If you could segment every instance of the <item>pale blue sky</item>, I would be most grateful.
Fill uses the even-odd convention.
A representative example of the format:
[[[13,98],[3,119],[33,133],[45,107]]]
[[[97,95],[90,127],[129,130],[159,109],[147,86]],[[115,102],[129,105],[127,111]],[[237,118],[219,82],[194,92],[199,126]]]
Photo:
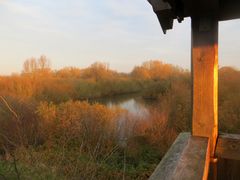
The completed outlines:
[[[51,60],[53,69],[58,69],[67,66],[74,66],[82,68],[86,67],[96,61],[108,62],[111,68],[121,71],[128,72],[136,65],[140,64],[144,61],[152,59],[157,59],[187,68],[190,68],[190,19],[186,19],[181,25],[175,22],[173,30],[168,31],[167,35],[163,34],[156,17],[146,0],[0,0],[0,67],[0,74],[8,74],[21,71],[24,60],[30,57],[38,57],[43,54]],[[220,37],[219,58],[220,66],[227,65],[234,66],[240,69],[240,20],[235,20],[222,23],[220,23]]]

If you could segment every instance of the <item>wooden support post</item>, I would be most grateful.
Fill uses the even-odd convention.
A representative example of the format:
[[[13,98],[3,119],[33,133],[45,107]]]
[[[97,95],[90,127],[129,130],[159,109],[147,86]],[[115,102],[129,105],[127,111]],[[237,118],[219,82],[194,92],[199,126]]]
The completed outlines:
[[[217,19],[213,18],[196,18],[192,17],[192,68],[193,88],[192,101],[193,99],[192,122],[192,135],[195,136],[209,137],[210,141],[210,153],[211,157],[214,157],[216,142],[218,134],[218,23]]]

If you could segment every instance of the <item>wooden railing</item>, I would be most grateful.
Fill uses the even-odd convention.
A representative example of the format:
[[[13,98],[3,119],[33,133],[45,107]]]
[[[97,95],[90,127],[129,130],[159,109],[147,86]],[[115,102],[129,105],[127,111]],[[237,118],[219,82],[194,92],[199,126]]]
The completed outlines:
[[[191,17],[192,21],[191,25],[192,33],[192,46],[191,50],[192,68],[192,132],[187,134],[185,133],[179,135],[175,142],[160,163],[150,178],[150,180],[160,179],[161,180],[196,180],[209,179],[240,180],[240,163],[236,160],[240,160],[240,135],[222,134],[218,133],[218,19],[210,14],[208,17],[201,17],[195,16]]]
[[[165,0],[148,0],[152,5],[159,19],[164,31],[172,28],[173,19],[177,18],[180,22],[184,17],[191,17],[191,46],[192,94],[192,132],[187,134],[185,133],[179,135],[175,142],[160,163],[150,178],[151,180],[160,179],[166,180],[177,179],[188,180],[209,179],[240,180],[240,135],[224,134],[219,134],[218,129],[218,37],[219,21],[229,19],[240,18],[239,0],[235,0],[227,2],[227,0],[213,0],[189,1],[185,0],[181,1]],[[225,5],[229,6],[226,11]]]
[[[150,178],[150,180],[200,180],[205,179],[236,180],[240,179],[240,135],[228,134],[220,134],[217,140],[217,143],[215,153],[216,156],[215,161],[211,161],[210,150],[210,143],[209,138],[193,136],[189,133],[181,133],[175,141],[171,147],[153,173]]]

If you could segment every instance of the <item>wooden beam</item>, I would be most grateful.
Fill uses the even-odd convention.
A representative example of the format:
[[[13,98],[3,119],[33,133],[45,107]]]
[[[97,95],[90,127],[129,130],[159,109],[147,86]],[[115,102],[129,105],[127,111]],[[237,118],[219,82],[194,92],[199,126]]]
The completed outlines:
[[[218,138],[216,150],[216,156],[220,158],[236,160],[240,160],[240,135],[232,134],[220,134]]]
[[[182,180],[203,180],[207,179],[209,166],[210,156],[209,139],[201,137],[194,137],[189,134],[191,133],[181,133],[176,140],[157,167],[154,172],[150,178],[150,180],[171,180],[175,179]]]
[[[219,0],[203,0],[199,1],[189,0],[182,0],[182,1],[184,5],[184,15],[185,17],[189,17],[198,16],[198,17],[212,15],[217,15],[218,13],[219,4]]]
[[[239,180],[240,178],[240,173],[239,169],[240,165],[240,161],[238,160],[234,160],[224,159],[218,158],[218,162],[217,166],[218,170],[217,175],[217,180]]]
[[[240,18],[240,1],[238,0],[220,0],[219,9],[219,19],[220,21],[225,20],[230,20]]]
[[[197,136],[206,137],[210,137],[210,149],[211,155],[213,158],[215,149],[216,141],[218,134],[218,23],[217,19],[213,18],[196,18],[192,17],[192,67],[193,89],[192,99],[193,103],[192,108],[192,135]]]

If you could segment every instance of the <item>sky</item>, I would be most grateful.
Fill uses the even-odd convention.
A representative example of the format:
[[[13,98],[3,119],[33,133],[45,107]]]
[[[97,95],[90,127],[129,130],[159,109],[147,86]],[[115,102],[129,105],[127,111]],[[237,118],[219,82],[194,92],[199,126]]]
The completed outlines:
[[[50,59],[53,69],[58,69],[69,66],[84,68],[97,61],[108,63],[112,69],[124,72],[130,72],[135,65],[139,65],[143,62],[149,60],[159,60],[186,68],[190,70],[190,45],[191,41],[190,18],[186,19],[180,24],[175,21],[173,30],[168,31],[166,36],[163,34],[157,19],[150,6],[146,0],[0,0],[0,74],[10,74],[13,72],[21,72],[23,62],[29,58],[45,55]],[[240,68],[240,54],[239,50],[240,46],[240,20],[232,20],[234,21],[221,22],[219,32],[219,62],[220,66],[232,66],[236,68]]]

